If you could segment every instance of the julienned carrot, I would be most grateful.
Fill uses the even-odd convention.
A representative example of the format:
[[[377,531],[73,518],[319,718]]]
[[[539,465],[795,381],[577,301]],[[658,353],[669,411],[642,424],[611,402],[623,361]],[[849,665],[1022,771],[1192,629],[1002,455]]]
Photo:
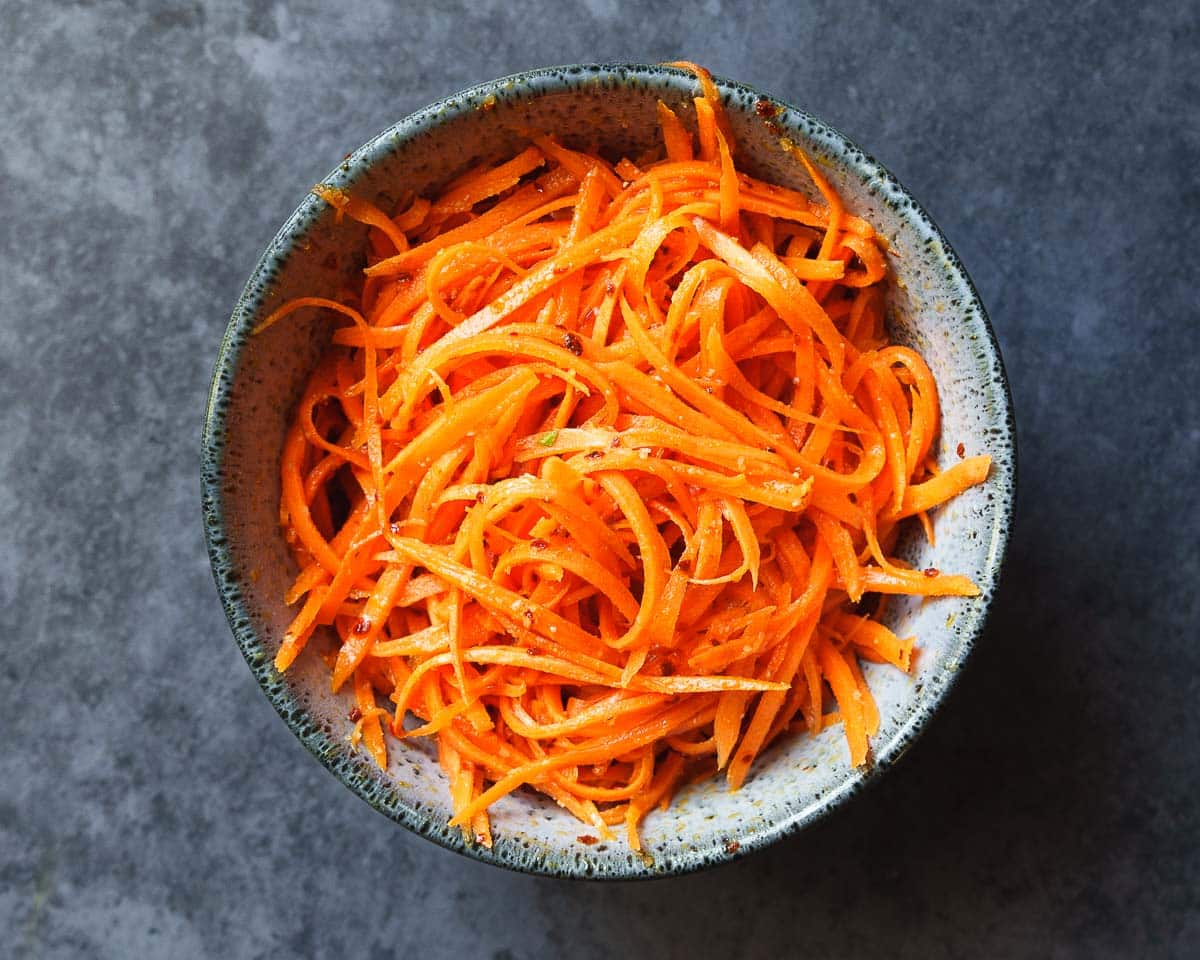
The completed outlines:
[[[736,790],[768,744],[799,721],[813,734],[840,719],[853,765],[865,763],[880,719],[859,660],[910,670],[914,644],[857,607],[865,595],[974,596],[969,578],[933,569],[913,570],[892,555],[904,517],[920,517],[988,476],[989,457],[971,456],[939,472],[929,458],[940,423],[936,384],[919,354],[887,341],[883,317],[884,249],[869,224],[847,212],[821,172],[793,146],[823,202],[745,176],[714,84],[702,69],[698,73],[695,138],[668,104],[657,105],[666,159],[615,164],[531,131],[532,145],[508,162],[469,170],[432,198],[409,199],[392,212],[323,185],[313,191],[344,215],[370,227],[362,292],[345,302],[309,297],[284,303],[259,330],[304,307],[331,311],[343,320],[299,404],[281,459],[281,520],[301,570],[286,599],[301,606],[279,649],[275,666],[286,671],[318,627],[331,627],[341,644],[329,658],[334,689],[352,682],[354,738],[386,767],[385,717],[393,737],[434,736],[457,823],[469,841],[491,845],[490,804],[523,785],[542,791],[603,834],[620,823],[638,850],[640,821],[687,782],[722,770]]]

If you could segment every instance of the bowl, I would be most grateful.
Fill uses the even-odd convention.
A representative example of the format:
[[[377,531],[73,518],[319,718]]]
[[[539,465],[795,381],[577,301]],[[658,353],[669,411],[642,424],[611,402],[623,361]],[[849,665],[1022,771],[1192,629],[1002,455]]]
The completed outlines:
[[[900,554],[916,565],[968,574],[982,590],[976,599],[902,600],[889,606],[889,624],[901,635],[916,634],[920,652],[911,675],[865,664],[882,715],[870,768],[851,768],[840,728],[781,740],[760,757],[743,789],[733,794],[717,779],[683,788],[668,811],[651,813],[643,825],[644,854],[629,851],[622,839],[586,845],[576,838],[590,831],[551,801],[524,789],[492,807],[493,848],[465,844],[458,830],[448,827],[449,791],[429,745],[413,739],[392,750],[386,772],[349,744],[351,693],[331,694],[325,666],[304,655],[284,677],[271,664],[291,614],[281,597],[297,571],[278,524],[278,458],[293,405],[330,332],[327,322],[299,314],[253,337],[249,331],[277,305],[298,295],[333,296],[363,265],[346,252],[362,249],[365,228],[347,219],[338,224],[329,205],[308,194],[263,253],[233,311],[216,361],[201,443],[203,519],[214,577],[236,642],[269,700],[303,744],[343,783],[383,814],[430,840],[483,861],[532,873],[571,877],[626,878],[671,875],[725,862],[771,843],[826,815],[897,760],[934,713],[971,651],[985,621],[1003,560],[1014,499],[1015,437],[1011,403],[996,338],[966,270],[927,213],[885,168],[839,132],[810,114],[744,85],[716,78],[739,148],[739,164],[755,176],[812,193],[802,167],[779,144],[785,136],[815,156],[851,211],[870,220],[888,241],[890,268],[888,315],[893,337],[921,352],[938,380],[944,413],[939,461],[951,463],[960,442],[972,453],[989,452],[995,464],[987,481],[935,513],[936,549],[915,529],[901,543]],[[481,84],[428,106],[384,131],[336,166],[324,182],[377,202],[435,188],[477,162],[506,158],[522,146],[521,128],[558,133],[567,143],[635,157],[656,139],[655,103],[660,97],[690,121],[698,84],[690,73],[672,67],[636,64],[600,64],[541,69]]]

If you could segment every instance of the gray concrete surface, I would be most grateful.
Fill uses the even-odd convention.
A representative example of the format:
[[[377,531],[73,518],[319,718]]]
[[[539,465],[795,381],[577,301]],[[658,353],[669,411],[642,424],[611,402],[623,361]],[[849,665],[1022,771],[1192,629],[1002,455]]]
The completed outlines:
[[[1200,223],[1200,8],[1193,4],[689,3],[648,14],[609,0],[529,7],[520,4],[6,3],[0,6],[0,887],[0,957],[466,957],[1074,957],[1195,956],[1200,944],[1197,471],[1200,460],[1196,238]],[[307,756],[258,691],[229,637],[210,578],[200,530],[197,457],[203,398],[226,315],[261,248],[304,193],[342,154],[414,108],[480,79],[560,61],[686,56],[805,105],[868,146],[926,203],[964,258],[990,308],[1012,376],[1021,440],[1019,520],[999,605],[977,657],[924,741],[871,792],[806,834],[718,872],[643,885],[578,885],[513,875],[459,858],[405,833],[361,803]]]

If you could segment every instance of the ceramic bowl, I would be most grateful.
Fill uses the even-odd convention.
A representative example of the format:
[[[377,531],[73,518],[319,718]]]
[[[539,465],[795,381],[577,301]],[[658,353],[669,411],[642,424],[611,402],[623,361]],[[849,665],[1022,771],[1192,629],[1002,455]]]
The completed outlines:
[[[411,740],[392,748],[386,772],[350,746],[349,695],[332,695],[325,666],[307,655],[283,678],[271,661],[292,614],[281,599],[296,570],[279,528],[277,462],[294,402],[330,331],[325,323],[298,315],[255,337],[248,333],[275,306],[296,295],[334,296],[362,265],[346,252],[363,249],[363,228],[347,219],[338,225],[328,205],[309,194],[266,248],[234,309],[216,361],[203,435],[202,476],[204,521],[214,577],[237,643],[268,698],[299,739],[341,781],[376,809],[429,840],[484,861],[529,872],[570,877],[646,877],[681,873],[730,860],[771,843],[830,812],[898,758],[938,707],[980,633],[1001,570],[1014,496],[1015,428],[999,350],[979,297],[959,260],[931,218],[884,167],[847,138],[810,114],[736,82],[717,79],[746,170],[769,181],[810,191],[803,169],[779,145],[786,136],[816,157],[851,211],[870,220],[887,239],[894,278],[888,307],[893,336],[921,351],[937,378],[944,412],[939,460],[953,462],[958,444],[995,459],[991,477],[935,514],[936,549],[914,530],[901,551],[913,564],[968,574],[982,589],[978,598],[901,601],[888,609],[893,630],[920,638],[914,673],[865,666],[882,715],[870,768],[852,769],[840,728],[784,739],[762,755],[741,791],[731,794],[721,779],[683,788],[668,811],[650,814],[643,827],[645,856],[634,855],[621,839],[586,846],[576,838],[592,831],[532,791],[520,791],[493,806],[494,848],[465,845],[458,830],[445,826],[450,813],[447,785],[427,744]],[[607,64],[544,69],[485,83],[428,106],[386,130],[336,166],[324,182],[385,203],[406,191],[433,190],[474,163],[503,159],[523,146],[519,130],[533,127],[559,134],[569,145],[599,146],[606,153],[638,155],[656,141],[655,103],[660,97],[690,121],[698,84],[688,72],[659,65]]]

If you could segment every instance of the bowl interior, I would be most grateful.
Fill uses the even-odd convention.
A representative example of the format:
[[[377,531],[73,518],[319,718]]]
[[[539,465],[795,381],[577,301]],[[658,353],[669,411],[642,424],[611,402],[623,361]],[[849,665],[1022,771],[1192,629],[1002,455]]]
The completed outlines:
[[[594,832],[549,801],[523,790],[493,807],[495,848],[465,847],[457,830],[447,829],[448,790],[430,747],[416,740],[390,746],[390,768],[384,773],[349,746],[351,694],[332,695],[325,667],[307,654],[281,679],[270,664],[292,613],[280,599],[297,571],[278,527],[278,459],[291,410],[330,330],[313,311],[302,311],[256,337],[247,332],[279,303],[299,295],[336,297],[360,267],[364,228],[348,220],[338,224],[326,204],[308,196],[266,251],[235,308],[216,367],[204,438],[203,484],[206,528],[217,582],[239,646],[274,705],[307,747],[367,802],[428,838],[495,863],[536,872],[576,876],[649,876],[695,869],[761,846],[824,812],[899,755],[953,680],[983,622],[1002,560],[1012,502],[1014,446],[1011,407],[994,338],[971,283],[937,228],[892,176],[841,135],[808,114],[723,80],[719,85],[736,134],[739,165],[752,174],[812,193],[806,174],[778,142],[785,135],[816,157],[852,212],[869,219],[888,240],[895,282],[890,284],[889,315],[894,337],[919,349],[938,380],[944,414],[938,459],[951,463],[961,442],[969,453],[990,453],[996,463],[989,479],[935,514],[936,548],[913,529],[902,544],[902,553],[916,565],[969,574],[984,591],[978,599],[904,600],[889,607],[889,625],[902,636],[917,635],[919,654],[910,677],[888,667],[865,666],[882,713],[872,769],[852,770],[840,728],[786,738],[763,755],[742,790],[732,795],[720,779],[684,788],[668,811],[649,815],[642,832],[647,856],[632,855],[621,838],[587,845],[576,839]],[[534,128],[559,134],[566,143],[636,158],[658,143],[654,104],[660,97],[691,122],[697,86],[691,75],[670,68],[620,65],[549,69],[483,85],[431,106],[380,135],[337,167],[325,181],[379,203],[435,188],[477,161],[503,159],[523,146],[522,129]]]

